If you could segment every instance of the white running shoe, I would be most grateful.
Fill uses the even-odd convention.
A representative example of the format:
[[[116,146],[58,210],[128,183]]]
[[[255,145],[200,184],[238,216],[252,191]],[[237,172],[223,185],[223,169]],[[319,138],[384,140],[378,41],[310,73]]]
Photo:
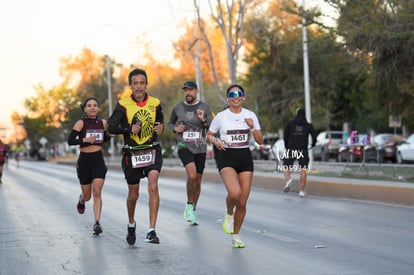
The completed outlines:
[[[291,179],[287,181],[285,187],[284,186],[284,191],[285,193],[289,192],[291,187],[292,187],[293,183],[293,180]]]
[[[234,215],[229,215],[226,213],[223,220],[222,227],[224,231],[228,234],[232,234],[233,233],[234,221]]]
[[[299,197],[304,197],[305,196],[305,192],[303,191],[299,191]]]
[[[243,248],[245,247],[245,243],[242,241],[238,235],[233,235],[232,238],[232,243],[234,248]]]

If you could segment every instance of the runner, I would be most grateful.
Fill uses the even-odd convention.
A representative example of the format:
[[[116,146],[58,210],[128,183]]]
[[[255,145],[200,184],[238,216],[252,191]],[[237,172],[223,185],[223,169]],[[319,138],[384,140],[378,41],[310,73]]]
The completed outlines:
[[[2,183],[2,181],[3,167],[7,160],[8,154],[8,149],[7,145],[3,143],[1,139],[0,140],[0,183]]]
[[[149,243],[159,244],[159,240],[155,229],[159,206],[158,178],[161,170],[163,161],[161,147],[158,141],[158,134],[162,134],[164,127],[164,118],[159,99],[148,95],[146,91],[148,83],[147,73],[141,69],[134,69],[129,73],[128,80],[131,91],[131,96],[120,100],[108,121],[109,127],[109,132],[113,134],[122,134],[124,139],[124,144],[122,160],[122,166],[128,187],[127,208],[129,223],[127,227],[127,241],[129,245],[135,244],[136,238],[136,232],[135,209],[139,194],[139,187],[141,178],[148,177],[149,209],[149,227],[145,241]]]
[[[249,148],[249,142],[251,135],[258,144],[263,144],[263,137],[258,119],[255,113],[242,107],[245,99],[245,93],[243,87],[237,84],[234,84],[227,88],[227,100],[229,103],[229,108],[221,112],[214,118],[208,131],[207,140],[216,146],[220,151],[218,162],[218,169],[222,178],[227,191],[226,204],[227,209],[223,220],[222,227],[225,232],[232,235],[233,248],[244,248],[245,244],[241,239],[239,235],[246,213],[246,205],[250,193],[254,168],[251,152]],[[220,132],[220,138],[215,137],[216,132]]]
[[[92,192],[93,194],[93,207],[95,222],[93,229],[94,234],[98,235],[104,231],[100,223],[102,207],[102,199],[101,194],[105,179],[107,169],[102,152],[102,146],[104,142],[108,141],[110,137],[105,130],[107,126],[107,121],[98,117],[99,109],[99,104],[97,98],[91,97],[85,100],[81,107],[86,114],[84,118],[77,121],[74,125],[72,131],[69,136],[68,141],[68,145],[80,145],[80,154],[77,163],[77,174],[80,182],[81,192],[77,205],[77,210],[80,214],[84,214],[85,210],[85,202],[90,200]]]
[[[197,203],[201,192],[201,184],[202,176],[205,166],[207,146],[205,140],[206,132],[212,120],[212,114],[209,107],[206,103],[202,102],[197,99],[198,90],[196,82],[190,81],[186,81],[182,87],[184,91],[185,100],[174,106],[169,119],[168,126],[173,132],[177,134],[178,155],[185,168],[187,176],[186,188],[187,194],[187,203],[185,207],[183,216],[185,220],[189,222],[193,225],[198,225],[196,210]]]

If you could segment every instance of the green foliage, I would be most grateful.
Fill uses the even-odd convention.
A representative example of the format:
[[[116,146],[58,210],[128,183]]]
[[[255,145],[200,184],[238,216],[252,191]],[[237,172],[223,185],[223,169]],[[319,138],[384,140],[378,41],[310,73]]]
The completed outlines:
[[[249,91],[253,94],[253,99],[248,99],[249,103],[254,106],[261,118],[265,129],[270,132],[283,128],[287,121],[291,119],[298,107],[304,107],[303,51],[302,32],[301,26],[291,27],[281,27],[283,24],[268,24],[269,21],[279,20],[283,22],[284,18],[273,18],[269,20],[272,14],[267,14],[250,20],[247,27],[246,41],[254,45],[252,50],[246,56],[245,62],[251,65],[244,79]],[[359,110],[362,110],[365,94],[362,88],[366,78],[364,69],[356,70],[356,59],[340,45],[332,35],[309,28],[308,56],[310,73],[310,85],[312,116],[312,121],[315,127],[320,130],[327,129],[342,129],[342,123],[347,122],[356,125],[360,118]]]

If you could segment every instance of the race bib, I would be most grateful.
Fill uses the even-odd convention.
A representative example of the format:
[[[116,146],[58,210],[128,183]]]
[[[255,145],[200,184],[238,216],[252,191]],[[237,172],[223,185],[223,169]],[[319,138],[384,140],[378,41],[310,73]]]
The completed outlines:
[[[86,132],[85,137],[87,138],[93,136],[97,137],[96,138],[95,143],[102,143],[104,140],[104,131],[101,129],[87,129]]]
[[[226,140],[225,138],[226,147],[230,148],[233,147],[243,147],[248,145],[249,143],[249,131],[248,129],[246,130],[228,130],[226,134]]]
[[[187,130],[183,132],[183,140],[186,142],[193,142],[200,141],[202,136],[200,131],[192,130]]]
[[[149,149],[145,150],[133,151],[133,153],[131,157],[131,163],[133,168],[138,168],[145,167],[151,165],[155,163],[156,151],[155,149]]]

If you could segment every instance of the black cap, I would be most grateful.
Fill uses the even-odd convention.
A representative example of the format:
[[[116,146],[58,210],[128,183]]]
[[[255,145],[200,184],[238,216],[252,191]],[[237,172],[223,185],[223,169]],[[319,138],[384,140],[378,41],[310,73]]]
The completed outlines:
[[[302,108],[298,108],[297,111],[297,115],[300,116],[305,116],[305,110]]]
[[[182,89],[187,88],[193,89],[197,89],[197,84],[193,81],[186,81],[183,85]]]

